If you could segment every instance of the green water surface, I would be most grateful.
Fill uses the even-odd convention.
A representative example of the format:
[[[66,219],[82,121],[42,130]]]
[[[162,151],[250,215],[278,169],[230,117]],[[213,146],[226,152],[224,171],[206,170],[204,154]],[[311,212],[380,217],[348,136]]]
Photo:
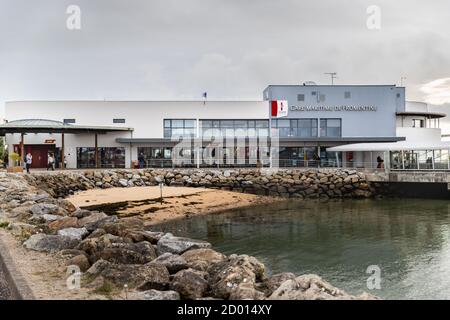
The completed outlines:
[[[254,255],[265,264],[269,273],[292,272],[299,274],[313,273],[321,276],[332,284],[353,294],[358,294],[364,291],[389,299],[450,299],[450,201],[440,200],[405,199],[399,200],[383,199],[379,200],[341,201],[324,203],[304,201],[288,201],[281,203],[239,210],[227,213],[196,217],[169,223],[159,226],[162,230],[211,242],[216,250],[229,254],[233,253]],[[367,286],[367,268],[373,264],[381,269],[381,289],[369,290]]]

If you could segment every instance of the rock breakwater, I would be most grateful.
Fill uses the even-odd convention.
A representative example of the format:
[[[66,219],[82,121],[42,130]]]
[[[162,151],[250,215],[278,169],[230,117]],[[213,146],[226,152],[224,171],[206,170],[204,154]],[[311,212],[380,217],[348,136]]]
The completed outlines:
[[[268,169],[244,169],[222,170],[198,169],[145,169],[143,170],[109,170],[87,171],[65,172],[34,174],[26,177],[30,183],[46,191],[56,197],[63,197],[76,191],[97,188],[132,187],[137,186],[153,186],[162,183],[168,186],[201,187],[218,189],[262,195],[298,198],[319,199],[325,200],[335,198],[368,198],[376,195],[380,192],[377,187],[370,184],[366,179],[364,174],[355,170],[337,169],[313,169],[309,170],[291,169],[272,170]]]
[[[146,228],[142,220],[135,218],[120,219],[115,216],[109,216],[102,212],[80,209],[61,197],[71,192],[98,187],[115,187],[157,184],[161,182],[171,185],[183,182],[184,186],[206,186],[237,189],[247,192],[258,190],[254,185],[264,185],[269,188],[263,190],[271,194],[271,185],[278,183],[276,195],[304,194],[308,198],[312,194],[305,191],[313,185],[325,185],[347,190],[344,194],[333,191],[333,195],[361,196],[370,196],[370,188],[363,186],[365,179],[356,173],[346,172],[341,175],[317,172],[313,178],[311,172],[295,174],[287,171],[273,175],[269,178],[264,174],[248,171],[215,172],[185,171],[127,171],[75,172],[28,175],[0,174],[0,224],[7,227],[27,249],[53,254],[66,259],[67,266],[77,266],[83,274],[82,285],[96,292],[106,291],[120,293],[126,287],[133,299],[341,299],[376,299],[366,294],[356,297],[334,287],[316,275],[306,275],[298,276],[291,273],[268,275],[263,264],[254,257],[234,254],[227,256],[215,251],[208,242],[178,237],[169,233],[154,232]],[[295,189],[296,181],[300,181],[301,188]],[[323,193],[314,188],[318,198]],[[288,186],[299,193],[290,192]],[[285,184],[285,189],[278,189]]]

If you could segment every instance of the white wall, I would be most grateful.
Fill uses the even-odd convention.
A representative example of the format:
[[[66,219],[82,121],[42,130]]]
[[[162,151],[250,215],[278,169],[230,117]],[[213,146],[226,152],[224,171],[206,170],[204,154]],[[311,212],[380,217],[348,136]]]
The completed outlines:
[[[204,103],[203,101],[186,101],[178,102],[162,101],[142,102],[68,101],[36,102],[31,101],[27,102],[6,102],[5,119],[9,121],[25,119],[44,119],[60,121],[70,118],[76,119],[75,125],[92,126],[117,126],[134,128],[134,132],[116,132],[98,136],[98,147],[125,147],[126,157],[126,166],[130,167],[131,161],[137,159],[137,144],[130,149],[130,144],[120,144],[116,142],[116,138],[163,138],[163,119],[268,119],[269,111],[269,104],[265,101],[212,101]],[[65,139],[65,150],[68,168],[76,168],[76,147],[94,147],[94,134],[84,134],[72,135],[66,134]],[[46,139],[55,139],[56,147],[61,147],[61,134],[27,134],[25,138],[25,144],[43,144]],[[20,133],[6,136],[6,143],[11,146],[20,143]],[[126,124],[113,124],[113,118],[126,118]]]
[[[308,85],[304,86],[294,85],[276,85],[270,86],[264,91],[265,97],[269,100],[287,100],[289,104],[289,118],[338,118],[342,119],[342,137],[394,137],[396,126],[396,112],[403,112],[405,109],[405,89],[391,85],[369,86],[348,85],[322,86]],[[372,106],[376,107],[376,111],[340,111],[336,110],[328,111],[303,111],[292,109],[293,105],[295,107],[322,107],[349,106]],[[325,95],[325,101],[318,101],[316,97],[319,95]],[[303,94],[305,98],[304,101],[298,101],[298,94]],[[345,92],[351,92],[351,98],[345,98]],[[312,95],[313,91],[318,94]]]
[[[8,121],[23,119],[46,119],[60,121],[66,118],[76,118],[76,125],[111,126],[134,127],[133,138],[163,138],[163,119],[268,119],[269,113],[269,105],[267,101],[210,101],[205,104],[201,101],[177,101],[173,102],[167,101],[138,102],[102,101],[53,101],[51,102],[7,102],[5,114]],[[126,118],[126,124],[113,124],[113,118]]]

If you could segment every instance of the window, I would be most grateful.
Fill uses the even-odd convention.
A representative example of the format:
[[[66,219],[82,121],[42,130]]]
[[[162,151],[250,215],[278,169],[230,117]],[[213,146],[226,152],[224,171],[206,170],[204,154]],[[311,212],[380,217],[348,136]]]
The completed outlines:
[[[122,118],[115,118],[117,119],[113,119],[113,123],[116,124],[125,124],[126,122],[126,120]]]
[[[138,147],[138,163],[140,168],[157,167],[173,167],[172,158],[172,153],[173,149],[170,147]]]
[[[398,98],[402,97],[401,96],[400,92],[399,94],[398,92],[396,96],[398,97],[396,98]]]
[[[317,92],[315,91],[313,91],[311,92],[312,96],[316,96],[317,94]]]
[[[424,120],[420,119],[413,119],[412,122],[412,126],[415,128],[423,128],[424,126]]]
[[[347,91],[344,93],[344,98],[346,99],[350,99],[351,97],[351,92]]]
[[[297,101],[305,101],[305,95],[303,94],[298,94],[297,97]]]
[[[341,137],[341,119],[321,119],[320,122],[320,136],[323,137]]]
[[[317,119],[273,119],[272,122],[272,127],[274,130],[278,130],[279,137],[317,137]]]
[[[99,163],[101,168],[125,168],[125,148],[121,147],[102,147],[98,149],[98,155]],[[95,148],[91,147],[77,147],[77,168],[93,168],[96,166],[95,157]]]
[[[190,119],[164,119],[164,138],[181,137],[192,137],[196,136],[196,120]]]
[[[63,122],[65,124],[75,124],[76,122],[76,120],[74,119],[64,119]]]
[[[268,129],[269,125],[268,120],[201,120],[200,125],[202,137],[245,137],[268,136]]]

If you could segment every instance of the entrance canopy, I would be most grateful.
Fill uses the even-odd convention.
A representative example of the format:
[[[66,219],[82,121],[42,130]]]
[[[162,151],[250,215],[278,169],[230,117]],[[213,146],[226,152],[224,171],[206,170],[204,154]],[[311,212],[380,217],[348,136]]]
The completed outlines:
[[[402,141],[394,143],[371,143],[351,144],[328,148],[327,151],[334,152],[366,151],[391,151],[414,150],[429,150],[450,149],[450,141],[441,141],[426,143],[421,143],[410,141]]]
[[[61,167],[64,168],[65,158],[64,134],[93,134],[95,141],[95,164],[97,168],[99,167],[98,134],[104,134],[110,132],[130,132],[134,129],[125,127],[99,126],[83,126],[68,124],[58,121],[42,119],[24,119],[22,120],[16,120],[0,125],[0,136],[4,136],[7,134],[19,133],[21,136],[20,147],[21,163],[23,164],[25,159],[24,140],[25,134],[30,133],[61,133]]]
[[[16,120],[0,125],[0,136],[4,136],[5,134],[20,133],[65,133],[69,134],[86,133],[102,133],[124,131],[133,131],[133,128],[106,126],[83,126],[68,124],[58,121],[42,119],[24,119],[22,120]]]

